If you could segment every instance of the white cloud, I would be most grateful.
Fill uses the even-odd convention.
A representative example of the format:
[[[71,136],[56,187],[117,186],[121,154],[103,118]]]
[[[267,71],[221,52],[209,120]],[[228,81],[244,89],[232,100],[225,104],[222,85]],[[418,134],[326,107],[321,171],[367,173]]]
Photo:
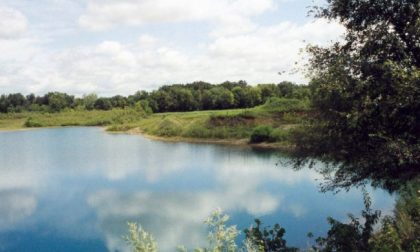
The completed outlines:
[[[245,34],[218,37],[191,55],[188,50],[175,48],[164,42],[149,36],[140,36],[139,43],[125,44],[115,41],[105,41],[93,47],[84,47],[63,51],[53,57],[52,62],[56,62],[55,70],[57,74],[56,83],[50,84],[68,83],[68,90],[74,90],[88,92],[95,91],[102,94],[131,93],[139,89],[154,87],[169,83],[182,83],[200,80],[215,82],[244,79],[251,83],[277,82],[286,79],[299,82],[305,82],[302,74],[292,75],[287,74],[295,67],[294,63],[301,60],[300,49],[304,47],[306,42],[321,44],[338,37],[342,33],[342,28],[336,24],[330,24],[325,21],[321,20],[299,26],[288,22],[269,27],[261,27],[252,32]],[[286,71],[286,76],[277,76],[279,71]]]
[[[53,90],[67,92],[78,95],[94,92],[100,95],[130,94],[140,89],[151,90],[168,83],[183,83],[201,80],[217,83],[227,80],[245,80],[252,84],[259,83],[275,83],[285,80],[306,83],[302,73],[291,74],[295,62],[302,61],[298,51],[308,42],[322,44],[335,39],[344,31],[341,26],[321,20],[300,24],[285,21],[269,25],[258,24],[253,18],[276,8],[274,0],[200,0],[196,1],[146,0],[131,0],[112,1],[87,0],[87,10],[81,10],[79,22],[86,28],[109,28],[121,25],[136,25],[167,22],[180,22],[211,23],[204,31],[205,39],[200,39],[196,45],[186,45],[178,41],[159,36],[159,32],[144,31],[130,40],[111,33],[103,37],[99,34],[81,30],[74,36],[87,37],[88,43],[80,43],[71,39],[71,45],[62,45],[52,37],[45,38],[33,31],[22,37],[2,39],[0,30],[0,66],[0,82],[3,92],[33,92],[40,94]],[[20,17],[19,11],[9,8],[4,8]],[[277,72],[287,72],[280,77]],[[50,48],[57,44],[59,48]]]
[[[190,21],[214,21],[229,22],[233,19],[241,19],[258,15],[270,9],[274,8],[273,0],[197,0],[193,1],[185,0],[180,0],[176,1],[170,0],[122,0],[118,1],[106,0],[89,0],[87,6],[87,11],[79,19],[79,24],[83,27],[93,30],[102,30],[110,28],[117,25],[141,25],[153,23],[187,22]],[[233,17],[228,19],[225,17]]]
[[[15,38],[20,37],[26,32],[27,28],[27,20],[25,16],[19,11],[12,8],[5,7],[0,5],[0,40],[3,39],[11,39]]]

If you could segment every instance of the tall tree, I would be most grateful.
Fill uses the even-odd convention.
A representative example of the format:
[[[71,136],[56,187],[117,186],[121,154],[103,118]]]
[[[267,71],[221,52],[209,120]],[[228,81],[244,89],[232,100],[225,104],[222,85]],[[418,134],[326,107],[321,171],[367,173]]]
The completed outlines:
[[[306,129],[307,134],[301,134],[296,137],[297,148],[295,155],[299,166],[315,157],[328,164],[327,168],[321,170],[327,174],[332,174],[330,181],[324,189],[333,189],[370,182],[375,186],[382,186],[390,190],[398,189],[401,184],[418,176],[420,169],[420,11],[420,0],[327,0],[328,6],[315,8],[315,16],[340,22],[346,29],[344,42],[337,42],[329,47],[309,46],[308,51],[311,56],[309,65],[310,85],[313,91],[312,106],[315,111],[313,119]]]

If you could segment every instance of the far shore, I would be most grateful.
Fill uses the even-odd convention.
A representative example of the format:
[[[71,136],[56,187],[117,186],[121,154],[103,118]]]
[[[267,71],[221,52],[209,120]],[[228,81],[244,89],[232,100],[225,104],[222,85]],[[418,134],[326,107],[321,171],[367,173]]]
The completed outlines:
[[[171,142],[175,143],[180,142],[196,144],[206,144],[227,145],[240,147],[251,148],[270,149],[274,149],[284,151],[288,151],[293,147],[279,143],[273,142],[275,143],[269,143],[265,142],[256,144],[251,144],[248,139],[218,139],[196,138],[190,138],[175,136],[177,137],[172,137],[158,136],[152,135],[145,133],[139,128],[134,128],[127,131],[121,131],[115,133],[121,133],[135,135],[140,135],[152,140],[159,141],[167,142]]]
[[[249,143],[248,139],[217,139],[195,138],[190,138],[175,136],[177,137],[172,137],[158,136],[152,135],[145,133],[139,128],[135,128],[125,131],[107,131],[108,127],[102,126],[60,126],[38,127],[25,127],[21,127],[9,128],[0,128],[0,132],[7,132],[26,131],[44,129],[64,128],[79,127],[97,127],[101,128],[108,133],[115,133],[135,135],[140,135],[149,139],[157,141],[170,142],[175,143],[179,142],[197,144],[206,144],[225,145],[249,148],[269,149],[276,150],[287,151],[291,149],[291,146],[278,143],[268,143],[266,142],[254,144]]]
[[[173,137],[158,136],[145,133],[139,127],[135,128],[125,131],[107,131],[108,127],[104,126],[60,126],[38,127],[28,127],[20,126],[22,127],[6,128],[0,128],[0,132],[5,132],[26,131],[44,129],[64,128],[79,127],[98,127],[102,129],[108,133],[114,133],[134,135],[140,135],[147,138],[152,140],[159,141],[177,143],[205,144],[225,145],[247,148],[269,149],[273,150],[288,151],[294,147],[277,142],[271,143],[266,142],[251,144],[248,139],[218,139],[196,138],[190,138],[177,136]]]

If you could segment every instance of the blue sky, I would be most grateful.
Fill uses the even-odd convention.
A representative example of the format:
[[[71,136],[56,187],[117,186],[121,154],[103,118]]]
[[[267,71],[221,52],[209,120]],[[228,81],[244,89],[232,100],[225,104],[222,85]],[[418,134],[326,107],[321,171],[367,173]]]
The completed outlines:
[[[129,94],[141,89],[150,90],[165,84],[184,83],[201,80],[217,83],[227,80],[246,80],[249,84],[266,83],[277,83],[283,80],[289,80],[301,83],[307,82],[302,72],[294,72],[295,62],[303,64],[305,56],[298,51],[308,43],[326,44],[339,38],[343,31],[340,25],[307,17],[308,6],[324,3],[319,0],[263,0],[36,0],[0,0],[0,69],[0,93],[20,92],[41,94],[51,90],[67,92],[78,95],[94,92],[102,95]]]

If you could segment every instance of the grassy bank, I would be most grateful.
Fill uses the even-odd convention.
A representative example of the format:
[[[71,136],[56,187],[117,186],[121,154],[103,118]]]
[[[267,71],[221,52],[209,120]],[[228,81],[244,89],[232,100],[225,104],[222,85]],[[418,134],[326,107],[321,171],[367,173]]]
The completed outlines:
[[[121,125],[136,122],[145,117],[144,112],[139,112],[133,109],[113,109],[115,110],[104,111],[94,110],[90,111],[84,110],[71,110],[55,113],[28,112],[20,113],[0,114],[0,130],[12,130],[28,128],[51,127],[74,126],[100,126]]]
[[[288,144],[291,129],[302,123],[305,117],[307,110],[307,104],[302,101],[287,99],[275,99],[261,106],[248,109],[219,110],[213,111],[178,112],[154,114],[136,122],[123,124],[114,125],[108,128],[109,131],[126,131],[130,130],[135,132],[139,131],[145,134],[171,140],[200,141],[219,142],[223,140],[227,142],[243,143],[247,143],[256,132],[262,127],[266,127],[265,136],[255,143],[266,142],[284,145]],[[234,140],[243,140],[239,142]]]
[[[130,132],[140,132],[152,136],[173,140],[197,139],[199,141],[218,141],[223,140],[227,141],[242,140],[242,142],[248,142],[252,135],[262,132],[263,136],[258,142],[271,142],[287,144],[290,130],[303,121],[307,110],[307,104],[303,101],[291,99],[271,99],[265,104],[254,108],[244,109],[163,113],[147,115],[142,111],[137,111],[133,109],[116,109],[108,111],[100,111],[96,110],[90,111],[83,110],[77,111],[65,111],[57,113],[27,113],[5,114],[0,115],[0,129],[4,130],[41,127],[80,126],[106,126],[108,131]],[[262,126],[264,130],[260,131]]]

